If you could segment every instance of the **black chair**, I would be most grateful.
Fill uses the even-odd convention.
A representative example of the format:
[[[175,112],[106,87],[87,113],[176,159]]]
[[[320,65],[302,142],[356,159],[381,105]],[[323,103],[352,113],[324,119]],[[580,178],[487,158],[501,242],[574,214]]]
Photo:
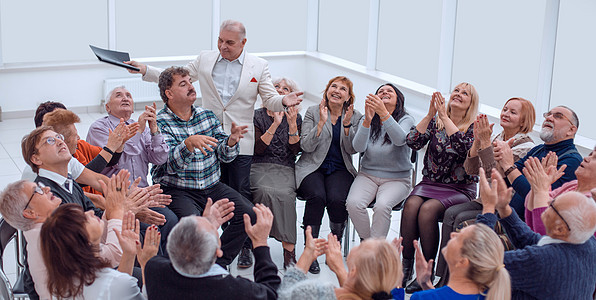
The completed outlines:
[[[24,285],[22,276],[23,266],[22,264],[24,255],[24,240],[19,232],[2,218],[0,218],[0,296],[4,299],[27,298],[29,297],[24,291]],[[17,239],[15,249],[15,257],[18,268],[17,280],[14,287],[12,287],[5,274],[3,261],[5,249],[10,242],[15,236]]]
[[[414,167],[412,174],[412,187],[414,187],[417,182],[418,164],[417,165],[418,154],[417,150],[411,152],[410,160]],[[348,217],[346,228],[346,237],[344,245],[344,257],[347,257],[350,247],[350,241],[349,237],[350,233],[349,226],[350,228],[350,218]],[[400,211],[403,209],[406,199],[403,199],[402,201],[392,208],[392,211]],[[354,227],[352,233],[352,237],[351,242],[355,241],[356,232]],[[369,204],[368,208],[373,208],[376,201],[375,199]],[[358,168],[360,171],[360,162],[362,158],[363,154],[361,152],[359,155],[359,164]]]

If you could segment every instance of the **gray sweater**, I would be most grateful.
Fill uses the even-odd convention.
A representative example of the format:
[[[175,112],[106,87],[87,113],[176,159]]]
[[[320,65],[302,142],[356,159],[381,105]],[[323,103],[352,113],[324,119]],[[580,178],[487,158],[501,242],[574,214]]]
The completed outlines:
[[[413,116],[405,115],[397,122],[391,117],[386,121],[382,123],[381,132],[378,138],[374,143],[370,137],[370,128],[366,128],[362,125],[364,117],[359,121],[359,127],[353,140],[353,148],[358,152],[364,153],[361,162],[360,171],[379,178],[405,178],[410,176],[410,171],[412,167],[410,160],[411,150],[406,144],[406,137],[414,123]],[[391,144],[383,144],[384,137],[387,132],[392,142]]]

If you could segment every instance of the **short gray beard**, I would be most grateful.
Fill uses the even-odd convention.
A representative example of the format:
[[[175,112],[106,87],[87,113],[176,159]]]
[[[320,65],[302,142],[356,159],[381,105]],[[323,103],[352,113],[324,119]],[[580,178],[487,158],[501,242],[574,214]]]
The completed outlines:
[[[548,143],[554,140],[555,138],[554,130],[551,129],[551,130],[544,128],[542,128],[542,129],[539,136],[545,143]]]

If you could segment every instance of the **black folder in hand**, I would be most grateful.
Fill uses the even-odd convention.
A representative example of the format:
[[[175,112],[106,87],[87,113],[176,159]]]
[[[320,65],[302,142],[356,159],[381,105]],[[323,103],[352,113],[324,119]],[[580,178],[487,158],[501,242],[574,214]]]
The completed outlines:
[[[125,61],[130,61],[129,53],[123,52],[114,51],[100,48],[90,45],[89,45],[92,50],[99,60],[108,63],[112,64],[129,69],[137,71],[140,71],[140,69],[136,67],[123,63]]]

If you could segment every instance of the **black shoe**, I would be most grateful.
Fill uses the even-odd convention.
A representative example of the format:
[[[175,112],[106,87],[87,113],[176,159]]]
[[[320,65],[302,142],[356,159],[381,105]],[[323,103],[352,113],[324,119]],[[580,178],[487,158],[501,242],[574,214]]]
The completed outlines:
[[[317,260],[314,260],[309,269],[309,272],[313,274],[318,274],[320,273],[320,269],[319,264]]]
[[[422,288],[418,283],[416,278],[415,280],[410,283],[405,289],[405,291],[407,294],[411,294],[422,290]]]
[[[329,224],[331,232],[331,233],[335,235],[340,243],[341,244],[342,244],[342,240],[346,225],[346,222],[339,223],[331,222]]]
[[[242,249],[239,255],[238,260],[237,267],[240,269],[244,269],[249,268],[253,265],[253,261],[251,253],[251,249],[246,248],[242,248]]]
[[[411,279],[412,279],[413,273],[414,259],[408,259],[404,258],[402,261],[403,270],[404,276],[401,287],[406,288]]]
[[[283,249],[284,259],[284,270],[296,264],[296,256],[295,249],[291,251],[289,251],[285,249]]]

